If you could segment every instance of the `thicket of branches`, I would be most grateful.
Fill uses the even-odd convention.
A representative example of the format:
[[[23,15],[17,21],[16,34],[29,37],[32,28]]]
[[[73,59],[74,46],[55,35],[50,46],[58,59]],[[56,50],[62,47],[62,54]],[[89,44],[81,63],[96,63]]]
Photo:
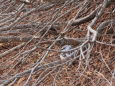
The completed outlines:
[[[0,0],[0,82],[1,86],[84,86],[114,86],[115,76],[115,17],[115,0],[67,0],[63,3],[40,2],[40,0],[26,3],[27,2],[16,0]],[[67,50],[61,50],[65,46],[71,46],[71,48],[67,48]]]

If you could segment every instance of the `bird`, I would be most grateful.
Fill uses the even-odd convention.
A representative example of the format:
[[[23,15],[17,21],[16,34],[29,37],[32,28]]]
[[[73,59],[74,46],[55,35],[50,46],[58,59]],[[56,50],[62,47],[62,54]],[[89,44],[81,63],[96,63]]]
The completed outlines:
[[[60,53],[60,59],[63,60],[70,58],[73,58],[75,53],[74,51],[68,51],[71,50],[73,48],[72,45],[64,45],[64,47],[63,45],[61,49],[62,53]],[[66,53],[66,51],[67,51],[67,52]]]

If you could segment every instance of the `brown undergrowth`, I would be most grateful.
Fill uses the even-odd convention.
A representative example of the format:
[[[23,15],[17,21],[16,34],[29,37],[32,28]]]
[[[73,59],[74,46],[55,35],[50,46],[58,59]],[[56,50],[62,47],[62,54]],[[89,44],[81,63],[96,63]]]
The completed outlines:
[[[65,3],[58,5],[53,4],[49,3],[35,3],[28,4],[20,2],[0,0],[1,7],[0,28],[0,86],[114,86],[115,84],[115,25],[115,8],[114,1],[102,0],[65,0]],[[74,52],[74,56],[71,58],[66,58],[67,56],[63,57],[66,59],[62,60],[60,58],[60,54],[68,53],[69,51]],[[71,45],[72,49],[65,51],[61,50],[64,45]],[[7,5],[11,5],[10,9]]]

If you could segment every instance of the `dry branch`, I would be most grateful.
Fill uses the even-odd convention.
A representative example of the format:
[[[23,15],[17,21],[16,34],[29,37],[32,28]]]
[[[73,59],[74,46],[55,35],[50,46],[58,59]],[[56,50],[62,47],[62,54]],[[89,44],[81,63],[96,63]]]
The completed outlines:
[[[104,27],[106,27],[106,26],[111,24],[114,25],[115,25],[115,19],[110,19],[112,20],[107,20],[103,22],[98,26],[97,31],[98,33],[102,33],[103,29],[104,31]]]
[[[77,20],[72,21],[72,25],[71,23],[72,26],[78,25],[91,21],[96,15],[96,14],[100,7],[97,8],[88,15],[84,17],[76,19]]]
[[[32,40],[32,36],[28,37],[24,37],[12,36],[7,36],[9,37],[4,36],[0,36],[0,43],[15,42],[26,42],[30,40],[31,38]]]
[[[113,29],[115,24],[115,20],[113,14],[108,17],[107,13],[110,10],[115,11],[111,8],[115,0],[103,0],[103,2],[99,0],[68,0],[63,4],[60,5],[42,3],[38,4],[36,1],[30,5],[25,3],[18,3],[13,0],[0,0],[0,43],[11,43],[24,42],[8,50],[7,50],[0,54],[1,62],[5,64],[12,62],[8,67],[8,73],[1,73],[1,71],[6,72],[0,68],[0,75],[3,74],[0,78],[3,78],[5,80],[0,80],[0,86],[4,86],[17,84],[17,83],[22,77],[27,78],[24,80],[25,86],[32,84],[32,86],[41,85],[41,81],[47,82],[44,79],[49,75],[55,76],[54,79],[53,84],[57,84],[58,80],[56,80],[60,72],[58,70],[58,75],[56,68],[60,67],[67,71],[62,72],[61,77],[63,74],[67,75],[65,82],[66,81],[69,80],[68,83],[71,83],[71,85],[93,85],[102,85],[97,82],[101,77],[109,83],[109,85],[112,85],[112,80],[110,74],[113,74],[108,72],[108,70],[103,70],[103,68],[106,69],[105,66],[109,69],[109,72],[113,71],[112,67],[107,64],[109,60],[107,62],[105,57],[107,52],[109,59],[113,59],[113,55],[110,53],[115,53],[112,50],[115,45],[111,43],[113,39],[114,41],[114,37],[110,38],[111,44],[103,42],[105,36],[102,34],[103,30],[108,29],[107,25],[108,26]],[[69,52],[74,52],[72,59],[68,58],[63,60],[55,60],[58,59],[62,59],[59,57],[62,53],[64,55],[65,53],[70,55]],[[65,51],[61,50],[64,45],[69,45],[73,48]],[[104,67],[99,58],[95,57],[101,57],[97,54],[101,51],[103,57],[102,61],[104,62]],[[74,67],[70,68],[72,70],[68,71],[68,64],[70,66],[74,61],[77,63]],[[15,56],[11,58],[2,58],[11,53]],[[18,49],[20,52],[15,55],[11,52]],[[98,34],[104,37],[98,41],[97,40]],[[107,20],[100,17],[104,15],[107,15]],[[94,75],[95,70],[101,70],[96,73],[101,75]],[[84,30],[79,33],[76,29]],[[26,59],[28,63],[24,64],[19,64],[26,61]],[[110,77],[105,78],[107,73]],[[68,72],[76,73],[74,74],[69,74]],[[107,8],[107,12],[103,11]],[[70,79],[70,75],[74,76]],[[84,18],[80,16],[85,15]],[[42,72],[40,75],[37,73]],[[108,42],[109,38],[106,38]],[[98,46],[99,43],[102,46]],[[33,84],[32,81],[36,81]],[[85,13],[90,13],[86,15]],[[68,57],[66,55],[64,58]],[[64,81],[64,80],[62,78],[60,79]],[[89,10],[93,10],[89,12]],[[87,22],[89,23],[87,26]],[[65,67],[65,63],[67,67]],[[89,81],[87,84],[87,80]],[[99,22],[104,21],[105,22]],[[106,51],[109,50],[109,52]],[[100,66],[101,63],[101,68]],[[75,67],[75,72],[74,70]],[[76,79],[77,76],[77,81]],[[75,80],[74,79],[75,76]]]
[[[109,3],[109,1],[108,0],[104,0],[101,8],[98,13],[97,13],[95,17],[92,21],[87,27],[88,31],[87,35],[89,36],[87,37],[91,37],[90,34],[90,33],[94,34],[92,36],[92,40],[91,38],[92,42],[96,41],[97,33],[98,32],[93,29],[93,25],[96,23],[97,19],[101,18],[100,17],[103,13],[105,9]]]
[[[45,4],[44,5],[36,7],[37,8],[34,8],[28,12],[24,15],[20,17],[19,17],[12,23],[8,26],[3,26],[5,27],[0,28],[0,31],[9,30],[10,29],[17,24],[17,22],[21,21],[22,19],[33,13],[37,11],[40,11],[47,10],[53,7],[53,5],[47,6],[49,5]]]
[[[25,43],[21,43],[23,44],[20,44],[12,48],[7,51],[4,52],[0,54],[0,59],[7,55],[8,54],[12,53],[14,51],[17,49],[19,49],[24,46]]]
[[[68,61],[70,60],[68,59],[64,61],[59,61],[51,62],[51,63],[40,66],[36,67],[36,69],[32,72],[36,72],[36,71],[48,68],[58,67],[57,66],[63,65]],[[24,76],[29,74],[31,71],[31,69],[27,70],[25,70],[25,71],[17,74],[4,82],[1,86],[5,86],[12,82],[14,80],[19,77],[20,78]]]

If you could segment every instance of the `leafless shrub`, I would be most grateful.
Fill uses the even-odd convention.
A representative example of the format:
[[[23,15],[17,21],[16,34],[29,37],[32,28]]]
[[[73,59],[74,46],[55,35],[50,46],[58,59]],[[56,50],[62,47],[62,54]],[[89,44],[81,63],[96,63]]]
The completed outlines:
[[[50,86],[84,86],[82,85],[95,86],[99,85],[104,86],[114,86],[114,82],[115,78],[114,77],[115,65],[114,61],[115,45],[114,40],[115,42],[115,18],[114,7],[113,3],[115,3],[114,0],[63,0],[63,3],[60,4],[61,0],[55,0],[60,2],[51,3],[54,0],[43,0],[41,3],[41,0],[34,0],[36,1],[31,0],[27,2],[26,0],[1,0],[0,3],[0,53],[0,72],[1,76],[0,77],[0,86],[43,86],[41,85]],[[63,46],[70,46],[69,48],[65,47],[63,48],[66,50],[62,50]],[[11,47],[4,49],[6,45]],[[66,80],[70,80],[67,82],[64,78],[68,78]],[[107,61],[104,59],[108,58]],[[62,60],[62,55],[64,56]],[[103,69],[106,67],[108,69]]]

